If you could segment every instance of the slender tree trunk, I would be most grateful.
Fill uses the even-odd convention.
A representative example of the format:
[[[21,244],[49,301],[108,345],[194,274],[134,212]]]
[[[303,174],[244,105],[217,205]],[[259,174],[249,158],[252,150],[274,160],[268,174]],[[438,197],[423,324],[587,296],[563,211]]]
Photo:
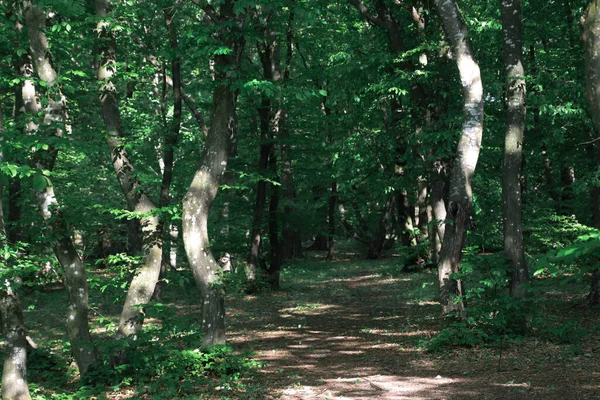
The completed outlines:
[[[3,178],[0,173],[0,243],[6,243],[7,239],[7,231],[5,223],[4,210],[4,182]],[[4,162],[3,150],[4,144],[4,139],[3,135],[4,131],[3,127],[2,110],[2,105],[0,101],[0,163]]]
[[[49,229],[56,238],[53,244],[54,251],[64,271],[64,279],[68,294],[67,330],[74,358],[81,374],[85,375],[97,360],[96,352],[89,332],[88,319],[88,286],[85,267],[77,252],[69,233],[61,210],[55,197],[54,190],[49,178],[45,177],[47,185],[44,189],[36,191],[37,204],[43,218]],[[41,81],[45,82],[45,86],[50,89],[57,83],[58,75],[47,55],[48,43],[45,33],[45,23],[46,17],[43,11],[27,1],[24,5],[24,19],[30,46],[31,54],[35,69]],[[48,99],[47,107],[44,111],[44,125],[55,123],[65,124],[66,118],[66,100],[59,91],[60,98],[56,100],[56,95]],[[51,148],[45,151],[37,151],[35,167],[41,170],[52,171],[57,151]],[[33,107],[38,107],[35,92],[32,80],[24,80],[23,85],[23,99]],[[56,135],[60,137],[63,133],[63,128],[56,128]],[[31,110],[33,116],[37,116],[40,110]],[[37,126],[33,126],[31,122],[28,129],[37,130]]]
[[[521,169],[523,158],[523,145],[526,111],[525,102],[526,90],[525,75],[522,56],[522,37],[521,0],[501,0],[501,6],[503,33],[503,49],[505,69],[507,77],[506,97],[507,107],[502,187],[503,199],[504,253],[511,271],[510,280],[510,292],[512,297],[521,298],[526,295],[526,286],[529,281],[529,276],[524,254],[522,225],[521,176]]]
[[[463,296],[462,284],[451,275],[459,271],[466,235],[471,221],[472,207],[472,188],[471,183],[479,154],[483,129],[483,89],[479,67],[475,59],[468,36],[467,28],[454,0],[433,0],[452,50],[459,72],[461,85],[463,90],[463,117],[462,134],[458,144],[457,152],[450,179],[450,189],[448,213],[447,218],[452,224],[447,224],[438,264],[440,291],[440,301],[444,315],[455,311],[461,316],[465,308],[462,299],[454,300],[458,296]]]
[[[446,168],[443,162],[440,161],[436,163],[432,179],[430,198],[430,203],[432,210],[434,224],[432,227],[433,234],[435,239],[432,243],[432,261],[438,263],[439,259],[439,255],[444,237],[446,224],[445,221],[447,216],[446,205],[444,198],[446,183]]]
[[[261,138],[260,155],[258,169],[261,178],[257,184],[255,205],[251,231],[251,244],[247,259],[248,279],[252,286],[254,285],[258,277],[259,258],[262,240],[262,228],[263,218],[266,201],[266,195],[267,183],[263,178],[267,172],[269,157],[273,144],[269,139],[269,116],[270,102],[268,98],[263,98],[261,106],[259,110],[260,118],[260,128]]]
[[[121,121],[115,85],[112,81],[116,65],[116,50],[115,39],[110,31],[109,23],[107,18],[109,10],[107,0],[95,0],[96,13],[104,20],[99,22],[97,29],[100,36],[99,46],[101,61],[98,70],[98,79],[101,83],[100,90],[100,99],[102,107],[102,114],[107,135],[107,144],[112,153],[113,166],[129,207],[141,215],[140,220],[145,260],[130,284],[120,319],[118,335],[124,337],[137,334],[141,329],[143,321],[143,311],[140,306],[146,304],[150,301],[159,277],[162,258],[162,243],[160,222],[155,210],[155,205],[146,193],[139,190],[139,184],[135,179],[134,168],[129,156],[122,143]]]
[[[417,237],[418,243],[424,243],[428,239],[429,235],[429,221],[427,209],[428,208],[428,204],[427,200],[428,196],[428,189],[426,181],[422,179],[419,180],[418,205],[418,223],[419,233]]]
[[[8,238],[11,243],[15,243],[22,240],[21,222],[20,224],[21,216],[21,183],[20,178],[17,177],[9,179],[8,192],[8,216],[7,220],[8,224]]]
[[[583,33],[582,38],[584,43],[586,82],[586,95],[595,127],[596,133],[600,139],[600,0],[590,0],[581,21],[583,29]],[[596,269],[592,275],[592,282],[588,299],[589,305],[595,305],[600,304],[600,269]],[[594,186],[593,193],[593,201],[595,226],[600,230],[600,189]],[[597,165],[600,165],[600,145],[597,140],[594,144],[595,148]]]
[[[270,264],[267,273],[267,279],[272,289],[276,290],[279,289],[280,275],[282,264],[282,251],[279,238],[279,218],[278,214],[279,210],[279,186],[275,184],[271,184],[271,195],[269,201],[269,230]],[[277,175],[277,158],[275,146],[272,146],[269,158],[269,168],[274,180]]]
[[[329,233],[328,242],[328,249],[327,260],[329,261],[333,260],[335,252],[335,245],[336,223],[335,215],[337,200],[337,181],[333,181],[331,185],[331,190],[329,202],[328,215]]]
[[[402,246],[409,247],[416,245],[416,239],[414,236],[413,216],[414,212],[414,207],[411,206],[406,190],[401,190],[396,199],[397,205],[397,214],[401,231],[401,242]]]
[[[173,176],[174,159],[175,147],[178,141],[181,127],[182,111],[181,60],[179,54],[177,29],[174,21],[173,8],[166,8],[164,11],[165,23],[167,28],[170,48],[173,53],[173,58],[171,61],[171,66],[173,97],[173,118],[171,128],[167,130],[165,137],[163,156],[164,168],[162,177],[161,188],[159,203],[159,209],[168,206],[171,202],[170,192]],[[169,256],[173,243],[169,241],[172,246],[164,246],[160,272],[158,281],[153,296],[158,299],[162,298],[162,280],[166,271],[166,260],[170,260]],[[170,224],[172,223],[167,217],[163,215],[161,226],[161,234],[165,237],[171,234]],[[163,80],[166,87],[166,76]],[[176,268],[172,264],[171,268]]]

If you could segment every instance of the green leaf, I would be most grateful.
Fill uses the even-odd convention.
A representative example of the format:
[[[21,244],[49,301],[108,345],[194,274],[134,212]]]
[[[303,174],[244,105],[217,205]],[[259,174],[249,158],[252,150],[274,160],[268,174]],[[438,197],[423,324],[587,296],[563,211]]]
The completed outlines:
[[[45,189],[48,185],[49,187],[49,182],[47,178],[40,173],[36,173],[33,178],[33,189],[37,191],[41,191]]]
[[[321,89],[320,91],[319,89],[319,94],[322,96],[326,97],[328,94],[329,93],[325,90]]]

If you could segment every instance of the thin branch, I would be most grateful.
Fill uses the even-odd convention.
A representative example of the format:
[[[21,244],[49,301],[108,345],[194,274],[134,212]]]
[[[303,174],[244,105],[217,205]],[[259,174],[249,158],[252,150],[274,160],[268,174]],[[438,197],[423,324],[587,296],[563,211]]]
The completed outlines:
[[[362,1],[358,0],[348,0],[349,3],[359,10],[366,20],[370,23],[374,25],[376,25],[382,28],[386,28],[385,23],[384,21],[372,15]]]

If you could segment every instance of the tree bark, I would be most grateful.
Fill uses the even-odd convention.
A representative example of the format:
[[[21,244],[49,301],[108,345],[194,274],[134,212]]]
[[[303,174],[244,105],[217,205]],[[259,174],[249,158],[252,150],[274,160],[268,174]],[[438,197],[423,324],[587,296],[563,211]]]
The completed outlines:
[[[119,322],[118,336],[123,337],[137,334],[141,329],[143,321],[143,311],[140,306],[146,304],[150,301],[159,277],[162,258],[162,242],[160,224],[155,205],[146,193],[139,189],[139,183],[135,178],[133,163],[123,145],[122,140],[121,120],[115,84],[112,80],[116,66],[116,46],[114,37],[111,32],[108,17],[109,9],[107,0],[95,0],[96,14],[102,19],[96,28],[100,37],[98,46],[101,59],[98,71],[98,79],[101,84],[100,89],[100,100],[102,107],[102,114],[107,135],[107,143],[112,155],[113,166],[129,207],[140,215],[143,250],[145,254],[144,262],[130,284]]]
[[[439,258],[439,253],[444,239],[447,213],[446,208],[446,203],[444,199],[446,184],[446,164],[442,161],[437,161],[434,166],[434,170],[432,174],[432,180],[430,194],[430,203],[432,210],[434,224],[432,227],[433,235],[435,239],[432,243],[432,261],[438,264]]]
[[[27,339],[25,326],[19,298],[12,288],[10,282],[7,281],[2,283],[3,287],[0,294],[0,317],[2,328],[2,333],[5,339],[5,354],[2,377],[2,398],[6,400],[27,400],[31,399],[28,387],[26,374],[27,354]]]
[[[270,102],[267,98],[263,98],[259,111],[260,119],[260,127],[261,141],[258,171],[261,177],[257,184],[255,205],[251,231],[251,244],[247,259],[248,279],[251,285],[255,284],[258,278],[259,257],[261,248],[262,238],[262,226],[264,211],[266,203],[266,194],[267,184],[266,180],[261,178],[266,176],[271,149],[274,145],[268,140],[269,132],[269,114]]]
[[[279,238],[279,201],[280,197],[279,192],[279,185],[271,184],[271,195],[269,201],[269,221],[268,225],[269,229],[270,261],[269,267],[267,271],[267,280],[273,290],[279,289],[281,266],[282,268],[282,250]],[[272,179],[277,180],[277,156],[275,146],[272,146],[269,158],[269,167]]]
[[[329,230],[328,245],[328,249],[327,260],[329,261],[333,260],[335,253],[335,245],[336,223],[335,214],[336,216],[337,194],[337,181],[333,181],[331,185],[331,191],[329,200],[328,217]]]
[[[46,176],[46,188],[36,191],[37,204],[45,222],[56,238],[53,244],[54,251],[64,271],[64,280],[68,295],[67,330],[73,355],[81,375],[85,375],[97,360],[97,355],[89,332],[88,319],[88,286],[85,267],[76,250],[68,231],[66,223],[55,196],[54,187]],[[24,2],[24,19],[34,67],[41,81],[45,82],[45,86],[50,89],[57,83],[58,75],[47,56],[48,42],[44,32],[46,16],[42,10],[28,2]],[[47,126],[53,123],[64,126],[66,119],[66,98],[58,91],[60,99],[48,98],[48,105],[44,112],[43,124]],[[57,151],[51,148],[44,151],[39,150],[35,156],[35,167],[41,170],[52,171]],[[38,103],[35,99],[35,88],[31,80],[26,79],[23,85],[23,94],[24,100],[29,96],[29,101],[32,107],[38,107]],[[56,128],[56,136],[60,137],[63,133],[63,128]],[[36,116],[40,110],[26,110]],[[28,129],[37,130],[37,126],[33,126],[31,121]]]
[[[26,330],[23,318],[22,311],[18,295],[13,289],[12,282],[7,280],[2,283],[3,287],[0,291],[0,320],[2,332],[5,339],[5,357],[3,366],[2,385],[2,398],[8,400],[30,400],[30,395],[26,379],[27,349]],[[0,242],[4,247],[7,243],[7,234],[5,226],[3,210],[3,183],[0,179]],[[0,103],[0,135],[4,132]],[[0,162],[5,161],[0,147]],[[0,142],[4,140],[1,135]]]
[[[447,218],[451,223],[447,224],[438,264],[440,291],[440,301],[444,315],[455,311],[461,316],[465,307],[461,297],[456,297],[463,295],[462,283],[451,275],[459,271],[466,235],[471,221],[472,207],[472,187],[471,183],[479,154],[483,129],[483,89],[479,67],[472,50],[466,26],[454,0],[433,0],[452,50],[459,72],[464,101],[462,133],[458,145],[457,152],[450,178],[450,189],[448,213]]]
[[[177,27],[174,22],[173,6],[164,9],[164,16],[169,38],[169,45],[173,55],[171,62],[172,85],[173,97],[173,119],[170,127],[165,135],[163,155],[164,170],[163,170],[159,203],[159,208],[167,207],[171,202],[170,191],[172,185],[175,148],[179,139],[182,116],[182,97],[181,58],[179,55]],[[158,282],[155,287],[153,297],[157,299],[162,299],[162,280],[166,272],[166,259],[170,262],[171,248],[174,244],[170,241],[171,235],[171,231],[170,226],[172,222],[163,214],[161,226],[161,232],[164,241],[168,234],[170,246],[164,246]],[[163,80],[166,87],[166,76]],[[170,265],[173,269],[177,265]]]
[[[231,23],[220,31],[220,39],[233,51],[226,55],[216,55],[214,61],[217,84],[213,90],[213,104],[212,117],[208,135],[205,141],[199,167],[183,200],[183,213],[182,217],[183,237],[186,254],[200,294],[202,305],[201,330],[204,334],[204,346],[208,346],[225,343],[225,311],[224,296],[219,276],[220,268],[211,251],[208,233],[208,215],[219,188],[222,177],[226,169],[231,139],[235,131],[236,113],[235,94],[231,86],[231,74],[239,68],[240,58],[244,43],[240,36],[233,38],[231,31],[235,25],[234,0],[225,0],[220,7],[219,15],[215,15],[215,10],[208,6],[203,7],[214,23],[226,21]]]
[[[9,242],[14,243],[22,240],[22,234],[20,221],[21,219],[21,182],[19,177],[9,179],[8,190],[8,204],[7,231]]]
[[[600,138],[600,0],[591,0],[589,3],[581,20],[583,29],[582,40],[583,38],[585,61],[586,85],[586,96],[595,127],[595,131],[598,138]],[[592,282],[588,299],[589,305],[595,305],[600,304],[600,269],[596,269],[592,275]],[[593,193],[593,200],[595,227],[600,230],[600,188],[594,186]],[[597,165],[600,165],[600,145],[598,141],[594,141]]]
[[[503,56],[507,80],[506,95],[507,110],[504,153],[502,189],[503,197],[503,214],[504,254],[510,269],[510,293],[513,298],[521,298],[527,295],[526,286],[529,281],[529,276],[524,254],[522,225],[521,172],[523,157],[523,145],[525,125],[526,109],[525,103],[526,89],[525,75],[522,56],[522,35],[521,0],[501,0],[501,8],[503,32]]]

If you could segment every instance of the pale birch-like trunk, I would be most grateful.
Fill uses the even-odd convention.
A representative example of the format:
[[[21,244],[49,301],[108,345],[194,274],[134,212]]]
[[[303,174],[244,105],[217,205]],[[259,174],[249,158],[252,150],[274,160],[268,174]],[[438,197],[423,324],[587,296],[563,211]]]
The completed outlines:
[[[63,216],[55,196],[54,189],[48,177],[47,184],[45,188],[36,192],[37,205],[46,224],[56,238],[53,244],[54,251],[64,271],[64,280],[68,295],[67,330],[73,356],[81,374],[86,374],[98,358],[89,332],[88,317],[88,285],[85,267],[77,252],[69,233]],[[45,14],[41,9],[29,2],[24,2],[24,19],[34,67],[41,81],[45,82],[45,86],[50,89],[57,83],[58,75],[47,55],[49,45],[45,33]],[[48,105],[44,112],[43,124],[48,125],[53,123],[65,126],[66,118],[66,99],[59,93],[61,99],[56,100],[56,95],[48,99]],[[35,157],[35,167],[44,170],[52,171],[57,152],[54,148],[44,151],[38,150]],[[32,80],[25,80],[22,91],[24,103],[29,107],[39,108]],[[27,129],[34,131],[38,128],[32,120]],[[34,117],[38,114],[39,109],[27,109]],[[56,136],[62,136],[63,128],[56,128]]]
[[[140,219],[142,234],[144,261],[131,282],[126,297],[119,323],[118,336],[125,337],[137,334],[141,329],[143,321],[143,311],[140,307],[150,302],[159,278],[162,258],[162,245],[160,224],[155,205],[146,193],[138,189],[139,183],[135,178],[134,168],[129,155],[122,144],[122,136],[120,115],[116,89],[112,80],[116,66],[116,51],[115,40],[111,32],[107,16],[109,11],[107,0],[95,0],[96,14],[102,19],[98,24],[96,32],[99,37],[98,43],[101,59],[97,74],[100,82],[100,99],[102,107],[102,114],[107,135],[107,142],[112,155],[113,166],[129,207],[141,215]]]
[[[440,301],[444,315],[455,311],[460,315],[464,310],[462,283],[451,275],[459,271],[463,249],[472,214],[472,179],[479,155],[483,129],[483,89],[479,67],[472,50],[466,26],[454,0],[434,0],[434,4],[452,49],[453,57],[458,68],[463,94],[463,119],[462,132],[458,145],[456,156],[450,177],[449,206],[447,212],[447,219],[450,223],[446,227],[438,264],[440,291]]]
[[[506,96],[507,110],[502,184],[503,204],[504,254],[511,270],[510,281],[510,292],[513,297],[520,298],[526,295],[526,285],[529,280],[529,276],[524,254],[522,225],[521,172],[526,110],[525,104],[526,86],[522,55],[522,35],[521,0],[501,0],[501,8],[503,31],[503,55],[507,79]]]
[[[583,33],[582,37],[584,45],[585,61],[586,83],[586,95],[595,127],[596,135],[600,136],[600,0],[591,0],[589,3],[581,21],[583,29]],[[600,270],[596,269],[592,275],[592,282],[588,299],[589,305],[595,305],[600,304]],[[600,190],[596,186],[593,190],[593,200],[595,227],[600,229]],[[596,157],[596,162],[600,166],[600,142],[596,141],[594,142]]]

